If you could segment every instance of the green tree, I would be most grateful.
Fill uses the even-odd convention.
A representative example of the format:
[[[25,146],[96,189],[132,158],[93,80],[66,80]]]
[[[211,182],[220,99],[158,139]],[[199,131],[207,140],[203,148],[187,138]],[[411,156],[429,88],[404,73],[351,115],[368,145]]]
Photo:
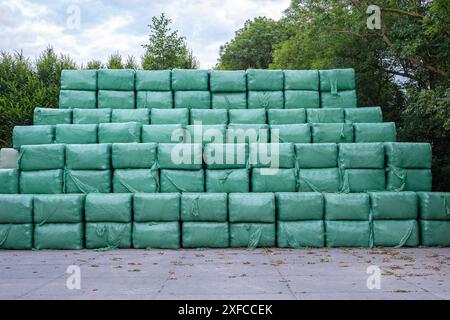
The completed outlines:
[[[100,69],[104,67],[103,63],[99,60],[92,60],[88,61],[85,68],[88,69]]]
[[[124,67],[128,69],[135,69],[135,70],[139,68],[139,66],[134,56],[128,56],[126,61]]]
[[[115,52],[109,56],[107,61],[106,66],[109,69],[123,69],[124,67],[122,60],[122,57],[119,52]]]

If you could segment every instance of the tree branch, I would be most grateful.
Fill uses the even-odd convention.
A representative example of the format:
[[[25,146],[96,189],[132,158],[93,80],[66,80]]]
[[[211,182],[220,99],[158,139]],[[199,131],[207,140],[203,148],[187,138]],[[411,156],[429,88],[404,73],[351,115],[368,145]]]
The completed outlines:
[[[388,8],[380,7],[381,11],[396,13],[403,15],[404,15],[416,18],[423,19],[424,17],[424,16],[418,13],[414,12],[409,12],[404,10],[393,8]]]

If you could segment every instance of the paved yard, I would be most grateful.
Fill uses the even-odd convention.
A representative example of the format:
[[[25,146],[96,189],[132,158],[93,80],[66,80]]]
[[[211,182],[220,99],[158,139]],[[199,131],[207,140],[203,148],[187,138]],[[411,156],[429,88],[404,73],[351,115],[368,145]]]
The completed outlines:
[[[210,250],[119,250],[104,252],[84,251],[0,251],[0,299],[261,299],[450,299],[450,248],[440,249],[326,249],[298,250],[260,249],[249,251],[244,249]],[[81,289],[68,289],[66,284],[69,277],[76,280],[77,266],[73,275],[65,273],[70,265],[79,266]],[[367,268],[372,265],[377,267],[370,270],[375,280],[377,271],[381,271],[380,288],[368,289],[367,280],[371,275],[367,273]],[[376,287],[377,281],[368,281]]]

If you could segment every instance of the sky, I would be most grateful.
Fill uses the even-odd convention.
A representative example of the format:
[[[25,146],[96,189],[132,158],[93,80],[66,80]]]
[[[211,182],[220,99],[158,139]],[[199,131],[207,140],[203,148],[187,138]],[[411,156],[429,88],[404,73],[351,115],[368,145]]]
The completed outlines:
[[[216,65],[220,46],[233,38],[235,31],[243,26],[246,20],[259,16],[278,19],[282,16],[282,12],[289,6],[290,0],[103,0],[79,0],[56,0],[0,0],[0,50],[18,51],[22,50],[25,55],[32,58],[36,57],[50,44],[58,52],[70,55],[77,63],[81,64],[93,59],[105,61],[110,54],[118,51],[124,57],[132,55],[139,59],[145,51],[141,46],[147,42],[150,29],[148,27],[153,16],[158,16],[163,12],[173,20],[172,28],[178,30],[180,35],[185,36],[188,44],[200,62],[200,67],[207,69]]]

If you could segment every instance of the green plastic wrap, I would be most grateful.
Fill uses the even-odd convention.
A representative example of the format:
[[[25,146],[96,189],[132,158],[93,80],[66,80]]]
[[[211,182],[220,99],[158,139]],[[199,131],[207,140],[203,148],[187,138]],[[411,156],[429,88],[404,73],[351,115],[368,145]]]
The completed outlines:
[[[386,122],[384,123],[356,123],[353,125],[354,129],[354,134],[355,138],[354,142],[396,142],[397,136],[395,123],[391,122]]]
[[[204,175],[203,170],[177,170],[162,169],[160,172],[160,192],[164,193],[183,192],[204,192]]]
[[[277,193],[276,196],[277,219],[283,221],[318,220],[322,220],[324,215],[324,200],[321,193],[313,192],[306,192],[300,193],[294,192],[292,193]]]
[[[83,216],[85,200],[85,195],[67,195],[35,195],[33,202],[33,210],[34,222],[35,224],[58,223],[78,223],[83,221]]]
[[[284,91],[248,91],[248,109],[262,109],[260,108],[269,109],[284,109]]]
[[[358,108],[348,108],[344,109],[345,117],[345,122],[350,123],[379,123],[383,122],[383,117],[381,107],[362,107]]]
[[[61,144],[51,144],[47,145],[34,145],[22,146],[20,150],[20,155],[18,160],[20,169],[27,171],[40,170],[59,169],[63,169],[65,164],[65,146]]]
[[[432,220],[450,220],[450,192],[418,192],[417,194],[419,198],[420,216],[421,219]]]
[[[130,194],[97,194],[93,193],[87,195],[85,201],[85,220],[88,222],[132,222],[132,206],[133,196]]]
[[[111,168],[111,144],[93,144],[85,145],[79,144],[81,145],[66,145],[66,168],[70,169],[85,170],[103,170]]]
[[[45,223],[47,224],[35,225],[34,232],[34,248],[38,250],[46,249],[69,250],[79,250],[84,248],[84,228],[83,223]]]
[[[229,124],[226,133],[227,137],[226,138],[226,143],[245,143],[249,144],[258,142],[265,143],[269,142],[269,126],[262,124]]]
[[[309,124],[290,124],[288,125],[270,125],[271,142],[294,143],[311,143],[311,130]]]
[[[205,145],[204,149],[203,154],[204,161],[208,169],[227,169],[246,168],[248,165],[249,149],[248,144],[242,143],[225,144],[219,143],[210,143]]]
[[[251,180],[252,192],[293,192],[297,191],[296,170],[294,169],[275,169],[254,168],[252,171]]]
[[[61,70],[61,90],[89,90],[93,91],[97,90],[97,70]]]
[[[211,92],[245,92],[247,87],[246,80],[246,71],[222,71],[212,70],[210,73],[210,88]]]
[[[211,109],[211,95],[209,91],[178,91],[174,93],[174,108],[201,109]]]
[[[357,101],[356,90],[347,90],[345,91],[340,91],[336,94],[331,93],[327,92],[321,92],[321,108],[357,108]]]
[[[171,91],[171,70],[137,70],[135,74],[135,87],[136,91]]]
[[[353,128],[351,124],[339,123],[313,123],[312,126],[312,143],[343,143],[347,142],[349,143],[353,142]]]
[[[133,209],[134,207],[134,221],[139,222],[148,222],[152,221],[161,222],[180,221],[180,193],[149,194],[143,193],[138,193],[134,195]]]
[[[139,143],[141,140],[141,124],[134,122],[130,122],[126,123],[113,123],[99,124],[98,129],[98,137],[99,143]]]
[[[275,222],[275,197],[273,193],[230,193],[228,202],[229,218],[229,222],[250,222],[273,223]]]
[[[284,89],[284,74],[282,70],[271,70],[251,69],[247,69],[247,84],[248,90],[257,91],[278,91]]]
[[[342,187],[341,191],[347,193],[367,192],[374,191],[381,191],[386,190],[386,184],[385,173],[384,169],[348,169],[343,172],[342,179]]]
[[[62,144],[96,144],[98,141],[98,124],[75,124],[67,125],[63,124],[61,125],[56,125],[55,134],[55,142]]]
[[[370,204],[370,198],[368,194],[364,193],[358,194],[324,194],[325,206],[325,220],[369,220]]]
[[[86,249],[97,249],[102,251],[120,248],[132,248],[132,223],[124,223],[104,222],[99,223],[86,223],[85,228],[85,233]]]
[[[202,169],[202,144],[191,144],[159,143],[158,146],[158,162],[159,168],[164,169],[176,169],[197,170]]]
[[[187,221],[185,222],[193,221],[216,222],[227,222],[227,205],[228,197],[226,193],[206,193],[202,194],[198,193],[183,193],[181,196],[181,221]]]
[[[275,125],[296,124],[301,124],[306,122],[306,114],[305,109],[267,109],[268,125]]]
[[[140,249],[148,249],[152,248],[159,249],[176,249],[180,248],[180,242],[181,234],[179,222],[144,222],[136,223],[133,223],[132,239],[133,243],[133,248]]]
[[[276,223],[230,223],[230,247],[246,247],[249,249],[253,249],[259,247],[274,247],[276,244]]]
[[[151,109],[155,108],[162,109],[172,109],[174,104],[173,99],[173,95],[172,91],[136,91],[136,108],[142,108]]]
[[[295,153],[294,144],[290,143],[252,143],[250,146],[250,163],[252,167],[261,168],[266,168],[270,167],[275,168],[295,168]]]
[[[32,249],[33,245],[33,224],[29,223],[30,224],[0,224],[0,249],[24,250],[28,249]]]
[[[385,167],[384,161],[385,157],[384,147],[382,143],[343,143],[339,145],[339,166],[344,169],[381,169]]]
[[[33,125],[45,125],[68,124],[72,124],[72,109],[64,109],[42,108],[34,108]]]
[[[15,126],[13,130],[13,149],[19,150],[22,145],[28,145],[51,144],[54,142],[55,132],[55,126],[49,125],[36,125],[32,126]]]
[[[326,239],[326,243],[327,247],[372,247],[371,234],[371,229],[369,221],[337,221],[325,220]]]
[[[209,75],[207,70],[199,70],[177,69],[172,69],[172,91],[204,91],[209,89]]]
[[[0,194],[0,224],[24,224],[33,222],[33,196],[29,195],[7,194]]]
[[[94,124],[107,123],[111,122],[111,109],[104,108],[102,109],[73,109],[73,124]]]
[[[321,169],[301,169],[299,172],[299,192],[339,192],[340,188],[340,174],[338,168],[323,168]]]
[[[64,183],[63,170],[41,170],[37,171],[21,171],[20,176],[20,194],[59,194],[63,193],[63,187]]]
[[[15,194],[19,193],[19,170],[17,169],[0,169],[0,194]]]
[[[392,167],[406,168],[419,169],[430,169],[432,165],[432,154],[431,145],[428,143],[385,143],[385,147],[386,157],[387,166]]]
[[[213,110],[205,109],[190,109],[190,124],[194,124],[195,122],[199,122],[203,125],[228,125],[228,114],[227,110],[223,109],[211,109]]]
[[[169,143],[182,142],[184,139],[185,131],[182,124],[170,124],[168,125],[143,125],[141,133],[141,139],[143,143]]]
[[[66,193],[109,193],[112,191],[111,178],[111,170],[66,170],[65,175],[65,179]]]
[[[185,143],[198,143],[202,144],[215,143],[225,143],[227,126],[225,125],[187,125],[186,130]]]
[[[135,109],[135,91],[122,91],[102,90],[98,90],[98,108],[124,109]]]
[[[61,90],[59,96],[59,109],[71,109],[75,108],[84,109],[93,109],[97,108],[97,91],[68,90]]]
[[[212,109],[247,109],[247,93],[212,93],[212,106],[211,104]]]
[[[284,108],[289,109],[306,108],[304,109],[316,108],[320,108],[320,95],[318,91],[293,90],[285,90],[284,93]]]
[[[112,112],[111,118],[111,122],[116,123],[123,123],[134,122],[139,123],[143,125],[148,125],[150,122],[150,118],[149,111],[146,109],[136,109],[132,110],[118,109],[113,109]]]
[[[137,193],[139,192],[152,193],[158,192],[159,186],[159,176],[157,170],[147,169],[115,169],[113,175],[113,193]]]
[[[387,172],[386,181],[386,189],[390,191],[432,191],[432,173],[430,169],[403,169],[392,167],[390,167]]]
[[[372,208],[372,212],[374,220],[395,220],[418,219],[418,199],[416,193],[412,192],[372,192],[370,195]]]
[[[171,124],[175,124],[188,125],[189,123],[189,109],[152,109],[151,114],[151,125]]]
[[[345,69],[337,69],[323,70],[319,70],[320,80],[320,91],[334,92],[342,90],[350,90],[355,89],[355,70],[350,68]]]
[[[411,247],[415,247],[419,245],[419,228],[417,220],[378,220],[373,222],[373,236],[374,246],[381,247],[397,247],[397,248],[406,246]]]
[[[320,219],[315,221],[288,221],[290,222],[280,221],[277,222],[277,246],[283,248],[300,248],[304,247],[321,248],[325,246],[325,233],[324,222]]]
[[[157,160],[157,143],[114,143],[111,147],[111,159],[112,167],[116,169],[139,169],[152,168],[155,164]]]
[[[450,247],[450,221],[439,221],[425,220],[421,220],[420,223],[421,245],[426,246],[441,246]]]
[[[337,145],[334,143],[330,143],[314,144],[307,143],[303,144],[295,144],[295,151],[297,162],[297,167],[305,169],[324,168],[333,168],[337,167],[338,149]]]
[[[312,123],[344,123],[344,109],[335,108],[333,109],[329,108],[331,109],[307,109],[306,112],[307,118],[307,122]]]
[[[244,193],[250,191],[250,185],[249,171],[246,169],[224,169],[222,170],[205,170],[206,188],[207,193],[223,193],[239,192]]]
[[[229,110],[229,123],[242,124],[265,124],[267,123],[266,114],[266,110],[264,109],[237,109],[235,110]]]
[[[130,69],[99,69],[98,72],[98,90],[110,90],[127,91],[135,89],[135,71]]]
[[[284,70],[284,90],[312,90],[319,91],[319,74],[318,70]]]
[[[225,248],[229,247],[229,226],[228,222],[183,222],[182,227],[182,244],[183,248]]]

